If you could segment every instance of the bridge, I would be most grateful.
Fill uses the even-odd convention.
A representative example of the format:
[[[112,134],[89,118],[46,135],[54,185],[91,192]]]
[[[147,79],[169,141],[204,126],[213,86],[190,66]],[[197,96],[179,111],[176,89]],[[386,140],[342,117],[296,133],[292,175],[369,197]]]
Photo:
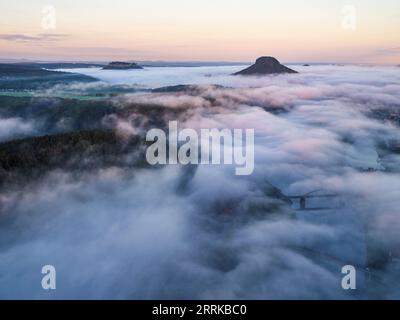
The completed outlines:
[[[307,193],[302,195],[296,195],[286,196],[292,200],[298,200],[299,202],[299,209],[297,210],[303,211],[324,210],[338,209],[339,207],[334,208],[330,207],[307,207],[306,202],[307,199],[318,198],[336,198],[340,196],[336,194],[324,194],[316,195],[315,193],[322,190],[318,189]]]

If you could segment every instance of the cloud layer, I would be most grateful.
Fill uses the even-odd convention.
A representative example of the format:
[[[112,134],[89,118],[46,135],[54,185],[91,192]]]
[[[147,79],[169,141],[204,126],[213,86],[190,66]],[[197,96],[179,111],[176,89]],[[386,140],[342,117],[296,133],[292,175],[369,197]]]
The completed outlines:
[[[9,41],[26,43],[39,42],[50,42],[63,40],[66,36],[67,38],[69,36],[65,34],[47,33],[42,33],[40,34],[35,35],[15,34],[0,34],[0,39]]]
[[[400,141],[398,125],[375,117],[376,110],[397,110],[400,106],[400,75],[395,68],[316,66],[297,68],[302,74],[260,78],[229,77],[236,67],[155,69],[131,72],[86,70],[86,74],[97,76],[110,85],[121,83],[143,88],[193,83],[198,85],[195,89],[177,93],[138,93],[116,97],[113,103],[123,108],[135,103],[160,104],[166,108],[180,109],[179,125],[186,128],[255,128],[255,173],[249,177],[237,177],[232,166],[200,166],[196,168],[175,166],[153,169],[130,170],[111,167],[77,177],[70,172],[54,171],[42,180],[17,191],[4,192],[1,199],[2,221],[0,239],[0,296],[4,298],[131,298],[270,299],[399,298],[398,272],[391,263],[375,270],[384,286],[369,282],[366,268],[377,245],[395,254],[400,246],[399,221],[400,155],[391,146],[391,141]],[[315,199],[307,204],[313,207],[329,207],[331,210],[297,211],[279,200],[271,184],[287,195],[299,195],[315,190],[339,195],[337,199]],[[358,291],[350,292],[341,289],[341,266],[353,264],[358,271]],[[40,268],[46,264],[52,264],[57,268],[58,288],[53,292],[42,291]],[[133,115],[116,123],[118,128],[127,134],[137,132]]]

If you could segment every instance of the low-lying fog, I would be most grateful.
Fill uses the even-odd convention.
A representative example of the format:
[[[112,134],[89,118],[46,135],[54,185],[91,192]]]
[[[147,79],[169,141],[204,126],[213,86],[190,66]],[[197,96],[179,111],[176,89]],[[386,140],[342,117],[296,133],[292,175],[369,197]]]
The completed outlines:
[[[400,73],[399,68],[347,66],[292,66],[299,74],[252,78],[228,76],[244,66],[220,67],[149,68],[129,71],[106,71],[95,68],[72,70],[101,79],[102,83],[75,85],[72,89],[84,91],[100,85],[128,84],[138,88],[152,88],[182,84],[200,84],[198,93],[137,93],[115,98],[122,108],[126,102],[158,103],[167,108],[189,107],[184,122],[178,122],[182,128],[255,128],[255,172],[249,177],[236,176],[231,166],[199,166],[181,193],[178,188],[186,169],[172,164],[163,168],[132,170],[109,168],[94,174],[83,174],[79,177],[60,170],[21,190],[7,192],[0,196],[0,298],[137,298],[263,299],[366,298],[400,298],[399,270],[393,263],[378,272],[381,285],[366,286],[367,238],[371,237],[386,247],[398,249],[400,244],[400,153],[389,146],[394,141],[400,141],[399,125],[375,117],[376,110],[399,112],[400,104]],[[265,197],[260,200],[259,189],[266,183],[271,183],[287,195],[302,195],[318,189],[323,194],[336,194],[339,198],[314,200],[313,206],[331,207],[331,210],[299,211],[293,206],[294,219],[282,212],[273,218],[251,217],[245,221],[219,217],[218,204],[236,202],[235,215],[251,215],[250,204],[259,201],[275,201]],[[57,272],[57,290],[45,292],[40,285],[42,265],[55,265]],[[357,268],[357,290],[344,291],[341,287],[341,268],[349,263]],[[2,127],[25,131],[36,130],[34,124],[2,119],[0,123],[0,135],[9,137]],[[66,89],[57,87],[53,91]]]
[[[182,84],[216,84],[234,87],[244,87],[259,86],[265,84],[276,84],[275,77],[255,78],[229,77],[229,75],[244,69],[243,65],[236,66],[214,66],[192,67],[147,67],[143,69],[127,70],[104,70],[95,67],[89,68],[59,69],[59,71],[74,72],[91,76],[111,84],[135,84],[139,86],[151,87],[154,88],[158,87]],[[295,83],[305,81],[309,84],[319,81],[329,81],[329,85],[342,82],[355,82],[359,84],[379,84],[384,83],[399,84],[399,76],[398,67],[359,66],[343,65],[345,66],[325,65],[315,65],[307,67],[300,65],[289,65],[289,67],[301,73],[289,78],[284,75],[279,77]]]

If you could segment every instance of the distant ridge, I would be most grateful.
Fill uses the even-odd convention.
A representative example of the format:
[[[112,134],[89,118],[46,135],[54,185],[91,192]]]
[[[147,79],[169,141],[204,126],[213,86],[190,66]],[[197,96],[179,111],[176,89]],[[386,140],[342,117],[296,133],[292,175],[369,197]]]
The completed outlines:
[[[142,67],[135,63],[114,61],[103,67],[103,70],[121,70],[138,69],[143,69]]]
[[[294,73],[299,73],[283,65],[274,57],[265,56],[257,59],[255,63],[251,66],[245,69],[233,74],[236,75],[265,75],[271,74]]]
[[[54,86],[58,84],[68,84],[74,82],[91,82],[98,81],[96,78],[77,73],[48,70],[33,65],[17,64],[0,64],[0,90],[8,90],[12,89],[19,90],[31,90],[46,89]]]

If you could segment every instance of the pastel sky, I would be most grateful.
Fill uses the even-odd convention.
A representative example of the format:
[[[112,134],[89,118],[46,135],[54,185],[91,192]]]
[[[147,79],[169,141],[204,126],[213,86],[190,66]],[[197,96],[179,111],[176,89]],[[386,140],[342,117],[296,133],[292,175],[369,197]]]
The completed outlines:
[[[64,60],[100,60],[105,61],[117,59],[135,60],[214,61],[251,61],[261,55],[273,55],[285,62],[350,62],[391,63],[400,64],[400,0],[165,0],[49,0],[45,1],[27,0],[2,0],[0,4],[0,58],[18,58]],[[348,6],[355,7],[355,21],[351,10]],[[51,11],[47,6],[55,7],[55,16]]]

